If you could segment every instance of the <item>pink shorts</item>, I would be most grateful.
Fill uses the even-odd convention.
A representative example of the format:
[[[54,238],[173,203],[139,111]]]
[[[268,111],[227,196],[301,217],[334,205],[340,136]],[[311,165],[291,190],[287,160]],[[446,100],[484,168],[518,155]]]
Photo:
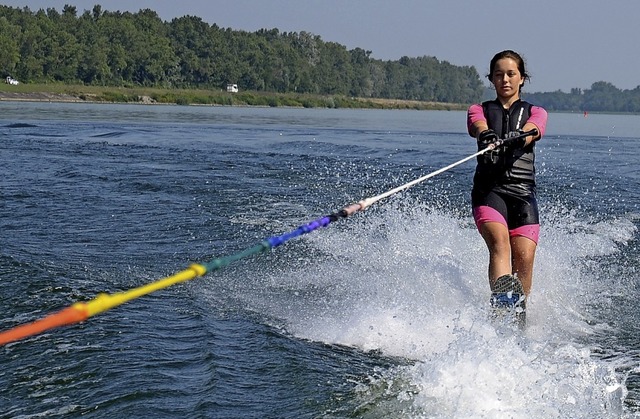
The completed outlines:
[[[478,230],[480,231],[482,225],[487,222],[497,222],[508,228],[507,223],[503,215],[492,207],[486,206],[473,207],[473,216]],[[509,230],[510,237],[519,236],[525,237],[530,239],[536,243],[538,243],[540,228],[540,224],[528,224]]]

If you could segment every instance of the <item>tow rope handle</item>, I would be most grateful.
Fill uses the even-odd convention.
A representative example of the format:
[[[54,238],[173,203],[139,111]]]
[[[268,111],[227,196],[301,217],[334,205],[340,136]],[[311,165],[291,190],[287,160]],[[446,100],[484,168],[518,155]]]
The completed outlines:
[[[524,132],[516,136],[510,137],[503,139],[501,139],[489,145],[486,149],[492,150],[498,147],[503,146],[507,146],[516,141],[529,136],[537,136],[539,132],[536,128],[529,131]]]

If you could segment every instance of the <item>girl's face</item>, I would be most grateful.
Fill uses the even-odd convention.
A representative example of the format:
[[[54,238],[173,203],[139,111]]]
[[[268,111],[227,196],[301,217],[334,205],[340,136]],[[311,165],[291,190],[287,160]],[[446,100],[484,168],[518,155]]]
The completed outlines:
[[[504,101],[518,100],[520,88],[523,84],[524,80],[518,68],[517,62],[510,58],[502,58],[496,62],[492,74],[491,81],[495,88],[498,97]]]

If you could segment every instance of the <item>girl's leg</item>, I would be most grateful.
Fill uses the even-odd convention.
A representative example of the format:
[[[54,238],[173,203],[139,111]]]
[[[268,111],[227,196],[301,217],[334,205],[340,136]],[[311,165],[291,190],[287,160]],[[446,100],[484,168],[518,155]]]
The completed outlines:
[[[501,276],[511,274],[512,270],[511,242],[509,236],[509,232],[506,226],[498,222],[485,222],[480,228],[480,232],[487,245],[489,252],[489,264],[488,273],[490,285],[493,285],[494,281]]]
[[[510,239],[511,244],[513,272],[517,274],[523,286],[526,295],[530,294],[532,286],[532,279],[535,254],[537,246],[536,242],[526,237],[520,236],[515,236]]]

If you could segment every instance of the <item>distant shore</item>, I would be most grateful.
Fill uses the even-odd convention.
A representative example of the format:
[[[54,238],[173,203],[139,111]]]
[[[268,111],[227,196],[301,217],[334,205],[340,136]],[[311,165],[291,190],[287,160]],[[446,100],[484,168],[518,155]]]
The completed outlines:
[[[12,92],[0,91],[0,101],[19,101],[42,102],[86,102],[86,101],[77,96],[67,94],[40,92],[30,92],[26,93],[22,92]]]
[[[460,104],[390,99],[360,98],[330,95],[285,94],[261,92],[249,92],[229,93],[218,90],[163,89],[153,88],[129,88],[59,85],[41,85],[0,86],[0,101],[15,101],[81,103],[120,103],[194,105],[227,106],[297,107],[312,108],[343,108],[388,109],[437,110],[466,110],[468,105]]]

